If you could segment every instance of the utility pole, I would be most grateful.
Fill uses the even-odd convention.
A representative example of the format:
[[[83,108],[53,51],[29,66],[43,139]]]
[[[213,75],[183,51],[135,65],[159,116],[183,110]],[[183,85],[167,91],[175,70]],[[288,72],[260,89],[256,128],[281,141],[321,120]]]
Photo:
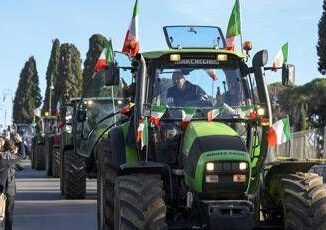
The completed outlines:
[[[49,96],[49,116],[53,115],[52,114],[51,108],[52,106],[52,91],[54,90],[53,81],[53,74],[51,74],[50,82],[51,81]]]

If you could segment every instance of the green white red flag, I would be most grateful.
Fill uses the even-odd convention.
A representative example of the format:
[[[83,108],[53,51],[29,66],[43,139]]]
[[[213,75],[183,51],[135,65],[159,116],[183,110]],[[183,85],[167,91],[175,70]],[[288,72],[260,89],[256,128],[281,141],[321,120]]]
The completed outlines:
[[[112,46],[112,42],[113,41],[109,40],[106,46],[102,51],[98,60],[93,69],[93,72],[97,72],[102,71],[107,68],[109,64],[114,62],[114,55]]]
[[[182,111],[182,121],[185,122],[189,122],[192,118],[196,112],[198,110],[195,108],[183,108]]]
[[[229,50],[234,50],[235,48],[235,40],[236,36],[241,34],[241,28],[240,11],[240,7],[239,0],[236,0],[230,17],[229,19],[226,36],[226,49]]]
[[[213,81],[214,79],[214,81],[218,79],[216,72],[216,70],[214,69],[205,69],[205,71],[209,76]]]
[[[281,68],[283,64],[287,62],[288,56],[288,42],[286,42],[277,53],[275,58],[274,59],[272,66],[275,71],[278,69],[276,68]]]
[[[267,132],[267,136],[268,146],[271,147],[275,147],[288,141],[291,139],[291,133],[289,119],[290,118],[286,117],[276,122],[269,128]]]
[[[138,28],[139,12],[138,0],[136,0],[133,11],[133,14],[132,19],[126,34],[124,44],[122,50],[122,52],[127,54],[130,56],[134,56],[138,53],[140,49],[139,42]]]
[[[147,117],[144,118],[144,119],[140,121],[137,131],[137,142],[141,141],[141,148],[142,150],[144,146],[148,145],[148,124]]]
[[[161,118],[164,114],[166,111],[166,107],[162,106],[152,106],[152,108],[150,120],[156,127],[158,126]]]
[[[214,110],[210,110],[207,115],[208,119],[209,122],[216,118],[221,112],[221,109],[212,109]]]

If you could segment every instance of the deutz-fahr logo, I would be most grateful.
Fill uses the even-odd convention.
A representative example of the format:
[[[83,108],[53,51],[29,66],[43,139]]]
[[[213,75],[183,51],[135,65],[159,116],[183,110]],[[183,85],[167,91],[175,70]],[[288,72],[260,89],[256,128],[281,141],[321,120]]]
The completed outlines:
[[[194,65],[214,65],[218,64],[218,61],[217,60],[207,59],[183,59],[174,63],[176,64],[180,64],[187,65],[187,64]]]

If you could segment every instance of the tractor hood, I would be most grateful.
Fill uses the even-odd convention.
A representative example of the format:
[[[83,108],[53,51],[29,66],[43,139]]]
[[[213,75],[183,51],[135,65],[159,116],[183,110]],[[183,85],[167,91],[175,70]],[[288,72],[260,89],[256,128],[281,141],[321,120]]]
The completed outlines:
[[[202,192],[204,188],[203,178],[205,174],[206,164],[209,162],[222,165],[226,163],[231,167],[224,170],[226,174],[230,174],[230,176],[239,171],[237,167],[240,162],[246,162],[248,171],[250,167],[250,158],[245,144],[235,130],[223,123],[202,121],[192,121],[187,128],[184,135],[183,144],[184,168],[188,185],[198,192]],[[250,171],[244,172],[249,176]],[[242,191],[246,187],[242,184]]]

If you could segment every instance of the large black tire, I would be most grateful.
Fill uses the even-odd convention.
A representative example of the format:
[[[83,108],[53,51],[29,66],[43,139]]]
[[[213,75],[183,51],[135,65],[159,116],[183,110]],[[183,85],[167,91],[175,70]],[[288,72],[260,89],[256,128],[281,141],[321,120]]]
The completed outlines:
[[[326,187],[323,183],[323,178],[313,173],[298,173],[288,175],[282,179],[284,190],[283,204],[284,222],[284,229],[291,229],[318,230],[326,229]]]
[[[114,213],[114,187],[115,179],[117,175],[117,172],[109,166],[109,161],[111,156],[110,143],[110,139],[105,139],[101,144],[100,151],[98,155],[98,159],[97,188],[97,216],[98,230],[113,229],[114,227],[114,223],[113,219]]]
[[[160,175],[154,175],[132,174],[133,175],[121,176],[116,178],[114,197],[114,230],[126,230],[137,229],[142,230],[163,229],[167,229],[167,225],[165,221],[166,213],[166,206],[163,197],[164,197],[163,184]]]
[[[34,156],[33,154],[34,165],[36,170],[44,170],[45,168],[45,153],[44,151],[45,145],[36,145],[35,147]]]
[[[61,194],[63,197],[65,193],[64,190],[64,170],[65,172],[64,167],[65,163],[64,161],[65,157],[64,159],[64,155],[66,151],[67,150],[63,150],[63,152],[60,152],[60,162],[59,171],[60,187]]]
[[[318,174],[318,175],[323,177],[323,180],[325,184],[326,182],[326,164],[322,164],[324,165],[314,165],[309,171],[309,172]]]
[[[86,168],[85,161],[78,155],[72,150],[69,150],[65,152],[64,157],[64,175],[63,179],[64,187],[64,195],[66,199],[84,199],[86,194]]]
[[[52,176],[56,178],[60,177],[59,176],[60,158],[60,148],[58,147],[53,147],[52,150]]]
[[[34,169],[35,169],[35,166],[34,157],[35,159],[34,155],[35,147],[33,144],[32,149],[30,154],[31,168]]]
[[[45,148],[45,154],[46,158],[45,167],[46,175],[48,176],[52,176],[52,162],[53,164],[52,159],[53,161],[52,152],[52,142],[50,138],[49,137],[46,141]]]

